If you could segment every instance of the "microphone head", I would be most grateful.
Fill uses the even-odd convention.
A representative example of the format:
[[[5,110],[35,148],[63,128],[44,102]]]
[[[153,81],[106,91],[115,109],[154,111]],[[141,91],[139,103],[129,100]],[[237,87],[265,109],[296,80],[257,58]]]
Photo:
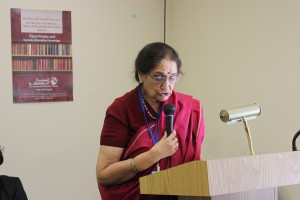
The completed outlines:
[[[173,115],[175,111],[175,106],[173,104],[169,103],[164,106],[164,111],[165,115]]]

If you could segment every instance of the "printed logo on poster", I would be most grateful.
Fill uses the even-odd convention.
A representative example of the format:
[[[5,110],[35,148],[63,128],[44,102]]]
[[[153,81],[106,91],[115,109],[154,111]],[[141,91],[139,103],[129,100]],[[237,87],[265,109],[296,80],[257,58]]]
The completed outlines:
[[[48,77],[44,79],[36,78],[34,82],[29,82],[28,84],[29,88],[33,88],[50,87],[58,87],[57,82],[58,84],[58,78],[54,76],[50,77]]]

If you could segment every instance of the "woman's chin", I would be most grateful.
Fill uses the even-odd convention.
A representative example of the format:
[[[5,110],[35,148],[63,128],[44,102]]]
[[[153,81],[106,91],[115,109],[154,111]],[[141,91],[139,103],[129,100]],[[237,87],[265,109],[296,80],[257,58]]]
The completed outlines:
[[[161,96],[157,99],[162,102],[163,102],[167,100],[169,100],[167,99],[171,96],[169,95],[167,96],[165,95]]]

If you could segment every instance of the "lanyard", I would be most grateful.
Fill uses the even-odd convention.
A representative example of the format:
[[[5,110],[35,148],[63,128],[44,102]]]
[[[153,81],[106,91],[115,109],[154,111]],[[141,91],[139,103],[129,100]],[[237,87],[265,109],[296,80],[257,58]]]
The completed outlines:
[[[158,141],[158,121],[161,113],[162,107],[161,103],[157,114],[156,120],[155,133],[155,139],[153,133],[149,125],[146,115],[145,109],[143,104],[142,99],[141,85],[140,85],[138,89],[138,93],[140,102],[141,108],[143,112],[144,117],[149,133],[152,140],[153,144],[156,144]]]

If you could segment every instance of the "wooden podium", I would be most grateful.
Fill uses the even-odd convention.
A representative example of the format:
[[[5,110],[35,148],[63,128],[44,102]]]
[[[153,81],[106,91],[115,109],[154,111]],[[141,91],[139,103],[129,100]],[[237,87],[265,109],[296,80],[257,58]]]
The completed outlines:
[[[287,185],[300,184],[300,151],[289,152],[250,156],[202,161],[194,161],[187,163],[153,174],[146,176],[140,178],[140,194],[169,195],[175,195],[179,196],[179,200],[277,200],[277,187]]]

